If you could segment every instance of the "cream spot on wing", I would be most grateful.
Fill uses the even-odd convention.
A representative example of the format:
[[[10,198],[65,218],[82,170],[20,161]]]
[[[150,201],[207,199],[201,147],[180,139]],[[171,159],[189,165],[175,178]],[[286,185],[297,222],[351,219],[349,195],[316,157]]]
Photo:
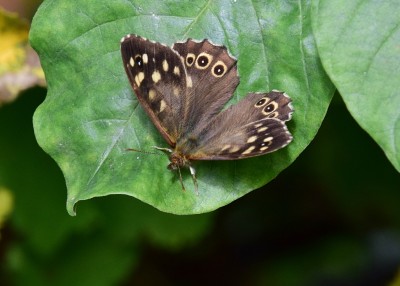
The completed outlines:
[[[135,81],[138,87],[139,85],[140,87],[140,85],[144,78],[144,74],[143,72],[139,72],[135,77]]]
[[[257,147],[253,146],[251,146],[243,152],[242,151],[242,155],[245,155],[250,153]]]
[[[258,137],[256,136],[252,136],[248,138],[250,139],[247,140],[247,143],[251,143],[256,141]]]
[[[162,64],[163,69],[166,73],[168,71],[169,67],[169,66],[168,62],[164,59],[164,60]]]
[[[265,142],[269,142],[273,140],[273,137],[269,136],[271,137],[267,137],[262,141]]]
[[[256,128],[257,128],[263,125],[263,123],[258,123],[253,126]]]
[[[193,84],[192,81],[191,77],[189,76],[187,76],[187,87],[190,87],[191,88]]]
[[[153,78],[154,83],[156,83],[161,79],[161,75],[157,70],[155,71],[154,71],[152,75],[152,80]]]
[[[240,151],[240,147],[236,146],[233,146],[229,151],[230,153],[234,153],[238,151],[239,149]]]
[[[148,56],[145,52],[142,56],[143,63],[146,64],[148,63]]]
[[[178,66],[175,66],[173,71],[175,75],[179,76],[180,74],[180,70]]]
[[[164,100],[161,100],[160,103],[160,108],[159,112],[161,112],[166,108],[166,104]]]
[[[264,151],[268,149],[270,147],[266,146],[265,147],[261,147],[260,150],[260,151]]]
[[[176,86],[174,86],[173,89],[173,93],[175,96],[179,96],[179,88]]]
[[[144,78],[144,73],[143,72],[139,72],[138,77],[139,77],[139,81],[142,82]]]
[[[156,95],[156,93],[154,89],[150,89],[148,94],[150,102],[151,101],[153,101]]]
[[[228,144],[226,144],[226,146],[225,144],[221,150],[222,151],[224,151],[230,148],[232,146]]]
[[[133,58],[131,56],[129,62],[129,63],[131,67],[134,67],[135,62]]]
[[[268,129],[268,127],[264,127],[266,126],[260,128],[256,131],[259,133],[264,131]]]

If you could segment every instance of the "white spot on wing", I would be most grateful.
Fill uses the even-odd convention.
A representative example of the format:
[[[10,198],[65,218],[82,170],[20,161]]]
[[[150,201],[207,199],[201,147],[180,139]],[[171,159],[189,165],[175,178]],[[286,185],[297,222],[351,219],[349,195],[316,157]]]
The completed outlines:
[[[229,151],[230,153],[234,153],[238,151],[239,149],[240,151],[240,147],[236,146],[233,146]]]
[[[166,108],[166,104],[164,100],[161,100],[160,103],[160,108],[159,112],[161,112]]]
[[[139,85],[140,87],[140,85],[144,78],[144,74],[143,72],[139,72],[135,77],[135,81],[138,87]]]
[[[161,75],[157,70],[155,71],[154,71],[152,75],[152,80],[153,78],[154,83],[156,83],[161,79]]]
[[[226,146],[225,144],[221,150],[222,151],[224,151],[230,148],[232,146],[228,144]]]
[[[166,73],[167,72],[169,68],[168,62],[164,59],[163,64],[162,62],[163,69]]]
[[[173,71],[175,75],[179,76],[180,74],[180,70],[178,66],[175,66]]]
[[[148,56],[145,52],[142,56],[143,63],[146,64],[148,63]]]
[[[242,151],[242,155],[245,155],[250,153],[257,147],[253,146],[251,146],[243,152]]]
[[[192,81],[191,77],[189,76],[188,75],[186,81],[187,79],[187,87],[190,87],[191,88],[193,84]]]
[[[175,96],[179,96],[179,88],[175,86],[173,88],[173,93]]]
[[[152,89],[150,89],[149,92],[148,97],[149,95],[149,100],[152,101],[153,101],[156,95],[156,92]]]
[[[256,141],[258,137],[254,135],[254,136],[249,137],[247,141],[247,143],[251,143]]]

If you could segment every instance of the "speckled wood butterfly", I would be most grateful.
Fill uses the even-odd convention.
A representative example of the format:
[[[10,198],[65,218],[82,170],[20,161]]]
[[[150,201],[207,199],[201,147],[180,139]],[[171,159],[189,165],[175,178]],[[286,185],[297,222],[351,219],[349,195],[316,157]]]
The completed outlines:
[[[244,99],[222,111],[224,105],[228,102],[239,83],[239,79],[236,66],[237,62],[228,52],[224,46],[213,45],[209,40],[197,41],[189,39],[185,42],[175,43],[171,48],[136,35],[130,34],[121,39],[121,50],[124,67],[132,87],[140,103],[158,130],[170,146],[170,148],[157,148],[170,153],[168,169],[179,171],[180,181],[183,186],[180,168],[189,167],[197,190],[195,171],[191,164],[192,160],[232,160],[253,157],[272,152],[286,146],[293,138],[287,129],[285,122],[291,119],[292,109],[291,100],[285,93],[275,90],[268,93],[249,93]]]

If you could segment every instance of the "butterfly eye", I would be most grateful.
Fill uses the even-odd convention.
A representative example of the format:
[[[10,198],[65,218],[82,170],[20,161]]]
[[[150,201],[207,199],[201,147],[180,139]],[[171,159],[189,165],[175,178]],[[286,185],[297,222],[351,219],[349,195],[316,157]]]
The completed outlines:
[[[194,62],[195,58],[195,55],[191,53],[189,53],[186,58],[186,62],[187,66],[192,66]]]
[[[135,64],[139,67],[141,68],[143,65],[143,60],[141,56],[140,55],[136,55],[135,58]]]
[[[221,77],[226,73],[227,69],[226,65],[221,61],[219,61],[213,66],[212,70],[212,74],[216,77]]]
[[[213,57],[212,56],[208,54],[203,52],[202,54],[201,52],[197,58],[196,63],[196,67],[199,69],[204,69],[208,67],[211,62]]]

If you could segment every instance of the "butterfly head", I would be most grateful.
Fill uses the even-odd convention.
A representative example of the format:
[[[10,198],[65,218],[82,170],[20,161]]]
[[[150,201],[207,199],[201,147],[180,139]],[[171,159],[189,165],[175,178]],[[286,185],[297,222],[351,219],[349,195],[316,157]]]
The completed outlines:
[[[195,189],[196,194],[198,194],[198,189],[197,180],[195,174],[195,170],[190,164],[190,160],[185,157],[184,155],[177,151],[173,151],[170,156],[169,158],[170,162],[168,166],[167,167],[168,169],[174,171],[178,171],[179,175],[180,182],[183,190],[185,191],[185,188],[183,182],[182,175],[180,169],[183,167],[189,167],[192,178],[194,183]]]
[[[189,166],[189,160],[183,155],[178,152],[174,151],[170,156],[169,158],[170,162],[168,166],[166,167],[170,170],[176,170],[182,168],[180,167],[185,167]]]

